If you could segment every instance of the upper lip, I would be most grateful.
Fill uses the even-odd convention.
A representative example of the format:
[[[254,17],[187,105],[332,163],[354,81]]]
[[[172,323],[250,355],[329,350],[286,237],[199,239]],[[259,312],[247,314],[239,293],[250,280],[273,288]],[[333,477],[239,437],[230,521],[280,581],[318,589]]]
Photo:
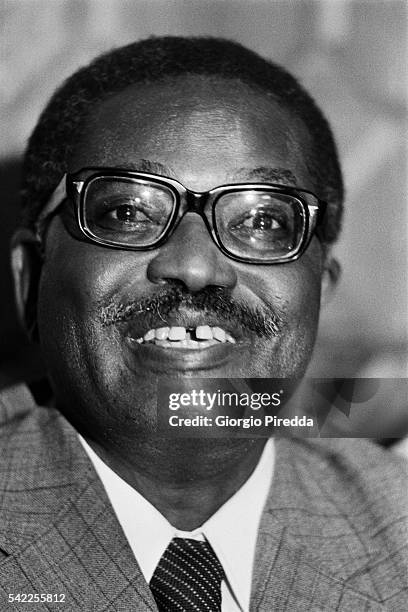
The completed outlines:
[[[125,334],[130,337],[135,338],[143,337],[148,330],[164,327],[181,326],[186,328],[195,328],[201,325],[207,325],[211,327],[219,327],[228,333],[238,342],[252,336],[253,332],[244,329],[235,321],[228,320],[214,313],[199,312],[192,310],[180,308],[178,311],[175,311],[161,318],[156,315],[146,313],[142,315],[136,315],[130,320],[125,322]]]

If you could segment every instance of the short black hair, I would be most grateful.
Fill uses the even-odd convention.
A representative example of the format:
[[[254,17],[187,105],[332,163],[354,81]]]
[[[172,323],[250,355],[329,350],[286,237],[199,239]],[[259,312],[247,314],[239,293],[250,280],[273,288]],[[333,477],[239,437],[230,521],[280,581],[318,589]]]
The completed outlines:
[[[321,236],[325,243],[332,243],[339,234],[344,195],[342,178],[335,141],[328,122],[312,98],[290,73],[281,67],[233,41],[209,37],[152,37],[108,52],[73,74],[54,94],[40,117],[29,141],[23,164],[22,208],[23,224],[31,228],[39,213],[66,170],[68,157],[78,138],[82,125],[97,103],[137,82],[154,82],[174,76],[191,75],[203,75],[237,80],[265,93],[303,122],[311,138],[311,149],[308,167],[314,181],[319,197],[328,202],[328,212]]]

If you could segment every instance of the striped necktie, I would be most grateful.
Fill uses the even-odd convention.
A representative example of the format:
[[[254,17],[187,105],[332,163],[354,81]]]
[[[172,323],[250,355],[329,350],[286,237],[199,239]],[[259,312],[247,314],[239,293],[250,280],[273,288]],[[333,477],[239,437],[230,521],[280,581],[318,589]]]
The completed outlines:
[[[160,612],[221,612],[221,582],[224,576],[223,570],[212,548],[207,542],[180,538],[173,538],[160,560],[150,582],[150,587]]]

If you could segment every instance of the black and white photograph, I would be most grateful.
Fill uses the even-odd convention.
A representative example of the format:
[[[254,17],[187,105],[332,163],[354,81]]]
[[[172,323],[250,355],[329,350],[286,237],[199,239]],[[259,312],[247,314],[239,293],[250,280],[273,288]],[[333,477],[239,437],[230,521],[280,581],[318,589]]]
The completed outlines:
[[[408,4],[401,0],[1,0],[0,82],[1,86],[0,205],[0,611],[129,612],[406,612],[408,606],[408,182],[407,178]]]

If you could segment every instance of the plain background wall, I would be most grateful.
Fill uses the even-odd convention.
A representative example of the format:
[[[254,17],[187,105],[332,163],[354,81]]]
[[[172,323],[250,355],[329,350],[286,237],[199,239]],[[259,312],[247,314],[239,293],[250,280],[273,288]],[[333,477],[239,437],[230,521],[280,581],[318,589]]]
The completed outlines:
[[[19,160],[27,139],[43,106],[58,84],[76,69],[103,51],[153,34],[192,35],[208,34],[234,39],[286,67],[300,79],[324,110],[335,131],[344,169],[347,195],[343,235],[334,249],[343,266],[343,276],[337,294],[322,314],[319,337],[310,374],[326,376],[372,375],[377,376],[406,376],[407,316],[407,245],[406,100],[407,6],[404,1],[366,1],[181,0],[3,0],[0,10],[1,34],[1,67],[0,80],[2,109],[0,149],[1,185],[0,230],[1,234],[0,269],[1,286],[0,321],[1,339],[0,358],[11,365],[12,377],[23,363],[29,369],[39,367],[35,350],[30,348],[19,333],[13,307],[7,256],[9,236],[16,222]]]

